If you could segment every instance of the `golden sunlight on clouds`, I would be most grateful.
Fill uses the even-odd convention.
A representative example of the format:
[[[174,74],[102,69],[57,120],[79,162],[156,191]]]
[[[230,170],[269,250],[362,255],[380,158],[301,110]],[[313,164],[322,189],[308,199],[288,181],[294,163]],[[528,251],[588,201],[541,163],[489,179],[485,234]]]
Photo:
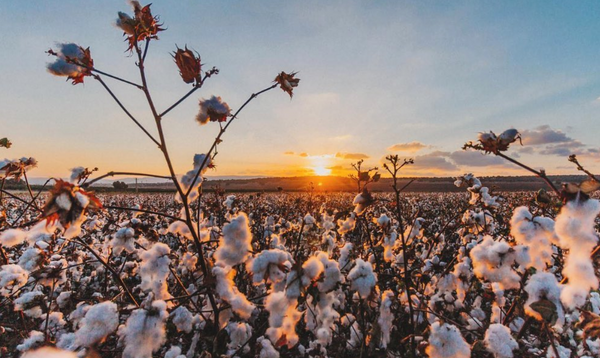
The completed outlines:
[[[309,156],[310,164],[308,168],[312,170],[315,175],[322,176],[326,176],[331,175],[333,169],[329,169],[332,164],[333,155],[322,155],[318,156]]]

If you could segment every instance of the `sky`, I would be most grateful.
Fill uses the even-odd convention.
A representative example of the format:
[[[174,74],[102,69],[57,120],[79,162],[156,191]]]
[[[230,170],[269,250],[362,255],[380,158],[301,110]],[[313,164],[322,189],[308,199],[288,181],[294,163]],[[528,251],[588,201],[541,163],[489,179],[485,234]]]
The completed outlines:
[[[479,132],[517,128],[523,135],[523,147],[514,143],[508,154],[535,168],[544,168],[548,174],[564,174],[577,172],[566,156],[574,152],[591,171],[600,172],[600,120],[600,42],[599,1],[526,1],[278,1],[172,1],[154,0],[151,8],[167,29],[151,44],[146,63],[149,86],[159,110],[167,108],[190,89],[181,79],[169,52],[186,45],[199,53],[206,70],[215,65],[220,71],[189,99],[162,119],[167,142],[177,174],[190,171],[194,154],[207,151],[219,130],[216,122],[201,126],[195,121],[199,99],[218,95],[235,111],[252,93],[269,86],[279,71],[297,71],[301,81],[292,98],[279,89],[265,93],[250,103],[224,136],[211,176],[251,176],[348,175],[351,163],[363,158],[366,166],[380,166],[385,155],[396,154],[416,161],[402,172],[408,176],[452,176],[471,171],[477,175],[522,175],[527,173],[500,158],[460,150],[465,142],[476,139]],[[99,172],[128,171],[167,174],[167,168],[159,150],[126,116],[97,82],[90,78],[75,86],[45,71],[52,59],[44,52],[58,43],[73,42],[90,49],[97,69],[140,83],[134,57],[129,57],[121,30],[113,26],[118,11],[133,12],[123,0],[4,1],[0,1],[0,135],[13,141],[13,148],[0,150],[0,158],[36,157],[39,164],[30,177],[67,177],[74,166],[99,167]],[[141,90],[106,79],[112,90],[151,133],[157,132]]]

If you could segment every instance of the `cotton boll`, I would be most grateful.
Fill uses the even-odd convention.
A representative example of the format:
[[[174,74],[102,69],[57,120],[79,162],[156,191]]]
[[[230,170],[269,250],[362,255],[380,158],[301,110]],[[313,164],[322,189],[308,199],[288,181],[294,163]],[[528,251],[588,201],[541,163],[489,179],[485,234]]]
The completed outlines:
[[[13,247],[22,243],[25,241],[27,235],[26,231],[19,229],[8,229],[3,232],[0,236],[0,245],[6,247]]]
[[[219,246],[213,256],[215,258],[216,264],[226,266],[233,266],[245,262],[250,255],[249,251],[252,250],[251,242],[252,236],[249,226],[249,221],[248,217],[245,213],[241,212],[234,218],[230,222],[223,227],[223,234],[219,241]]]
[[[543,320],[542,316],[535,310],[531,308],[531,304],[542,299],[546,299],[552,302],[556,306],[557,314],[557,319],[556,326],[560,327],[564,324],[565,318],[563,307],[560,300],[562,288],[553,274],[546,272],[538,272],[530,277],[524,288],[528,295],[528,299],[524,306],[526,314],[535,318],[540,321]]]
[[[15,292],[20,288],[24,286],[27,282],[29,277],[29,272],[22,268],[21,266],[13,264],[5,265],[0,267],[0,295],[7,297]]]
[[[294,261],[290,253],[279,249],[263,250],[251,260],[247,262],[247,270],[253,274],[253,282],[257,284],[261,283],[265,279],[269,282],[275,284],[274,290],[280,291],[284,289],[284,285],[285,279]]]
[[[571,309],[581,306],[585,303],[590,290],[598,289],[599,285],[590,256],[598,240],[595,230],[595,219],[600,211],[600,201],[593,199],[582,201],[571,201],[564,205],[556,219],[556,233],[560,240],[560,247],[570,250],[563,269],[563,275],[569,279],[561,295],[562,302]]]
[[[484,340],[487,350],[493,354],[495,358],[512,358],[514,350],[518,349],[519,345],[512,336],[509,328],[501,324],[491,324],[487,329]]]
[[[240,322],[231,322],[227,325],[226,330],[229,335],[230,341],[227,346],[227,356],[233,356],[237,352],[240,347],[245,344],[244,348],[239,352],[244,353],[248,353],[251,347],[247,344],[246,344],[252,335],[252,328],[249,324]]]
[[[222,299],[228,302],[231,306],[232,310],[242,318],[247,320],[251,315],[255,307],[255,306],[247,300],[246,296],[238,290],[233,281],[233,277],[235,274],[235,270],[218,266],[213,267],[213,273],[217,281],[216,288],[217,293],[220,297]]]
[[[355,265],[349,273],[347,277],[349,281],[351,281],[351,290],[357,290],[361,298],[365,299],[369,296],[372,290],[377,282],[377,275],[373,271],[372,265],[368,262],[366,262],[361,259],[356,259]]]
[[[529,211],[527,207],[522,206],[515,209],[510,223],[511,229],[511,234],[515,239],[517,243],[528,247],[532,258],[531,266],[535,267],[538,270],[544,270],[546,265],[550,265],[554,262],[552,256],[553,252],[552,243],[557,243],[558,240],[554,231],[554,220],[544,217],[534,217]]]
[[[390,335],[393,327],[393,323],[394,317],[391,311],[391,307],[393,300],[395,296],[392,290],[387,290],[382,293],[379,313],[378,323],[381,329],[381,346],[384,350],[390,342]]]
[[[353,248],[353,244],[351,243],[346,243],[340,250],[339,266],[341,270],[349,270],[351,266],[350,255]]]
[[[118,308],[116,304],[109,301],[107,301],[91,306],[85,316],[81,321],[79,328],[75,333],[76,343],[78,346],[88,347],[105,339],[106,337],[117,329],[119,322]]]
[[[168,316],[166,302],[162,301],[155,301],[146,309],[138,309],[133,311],[127,320],[125,324],[119,327],[118,334],[124,343],[123,358],[144,358],[151,357],[153,352],[156,352],[166,341],[165,323]]]
[[[338,220],[337,223],[339,227],[338,230],[339,235],[343,235],[353,230],[354,230],[356,223],[356,213],[352,212],[345,220]]]
[[[494,241],[491,236],[486,236],[481,243],[478,244],[471,250],[470,255],[473,265],[473,272],[480,278],[499,284],[498,288],[503,290],[520,288],[520,276],[511,268],[515,263],[523,265],[529,261],[529,257],[522,246],[511,247],[508,243],[501,241]]]
[[[259,358],[279,358],[280,356],[279,352],[275,349],[270,341],[264,337],[259,337],[257,341],[257,344],[259,344],[261,348]]]
[[[185,358],[186,356],[182,354],[181,347],[177,346],[171,346],[171,347],[165,354],[164,358]]]
[[[447,323],[441,324],[438,320],[431,325],[429,343],[426,352],[430,357],[443,358],[471,358],[471,350],[469,344],[464,339],[456,326]]]
[[[135,245],[135,238],[134,240],[135,233],[134,228],[124,227],[118,230],[114,235],[113,239],[110,241],[110,245],[112,248],[115,255],[119,255],[122,251],[126,251],[127,253],[131,253],[136,250]]]
[[[48,346],[45,347],[42,347],[38,349],[28,351],[21,356],[21,358],[78,358],[76,353]],[[43,339],[43,333],[42,336]]]
[[[199,195],[198,190],[202,183],[203,179],[202,175],[205,173],[208,168],[212,163],[212,159],[210,158],[207,159],[205,165],[200,169],[207,155],[204,154],[196,154],[193,159],[193,169],[189,171],[184,175],[182,177],[180,181],[181,186],[184,192],[186,192],[191,189],[190,193],[188,197],[188,202],[192,202],[197,199]],[[176,201],[181,202],[181,199],[178,192],[175,197]],[[194,180],[198,172],[201,171],[196,180]]]
[[[22,344],[16,346],[17,350],[23,352],[28,351],[41,345],[42,345],[45,339],[45,336],[43,332],[33,330],[29,332],[29,337],[24,340]],[[34,355],[33,357],[42,357],[39,355]]]
[[[192,313],[184,306],[180,306],[169,315],[173,318],[173,323],[176,327],[178,331],[182,331],[188,333],[193,329],[194,317]]]
[[[42,311],[39,305],[44,296],[43,292],[37,291],[32,291],[21,294],[20,297],[14,300],[14,311],[22,311],[27,316],[34,318],[38,318],[42,315]]]
[[[169,266],[171,261],[169,257],[170,251],[169,247],[165,244],[161,243],[156,243],[151,249],[143,252],[140,255],[141,260],[139,272],[142,279],[140,286],[145,292],[152,292],[155,298],[161,300],[168,299],[172,297],[169,293],[167,279],[170,274]]]
[[[299,338],[295,331],[296,325],[300,319],[302,314],[296,308],[297,304],[297,300],[288,298],[284,292],[273,292],[265,299],[265,310],[269,312],[269,327],[266,332],[266,334],[273,343],[278,342],[281,338],[285,336],[285,340],[284,344],[287,344],[288,348],[295,346]]]

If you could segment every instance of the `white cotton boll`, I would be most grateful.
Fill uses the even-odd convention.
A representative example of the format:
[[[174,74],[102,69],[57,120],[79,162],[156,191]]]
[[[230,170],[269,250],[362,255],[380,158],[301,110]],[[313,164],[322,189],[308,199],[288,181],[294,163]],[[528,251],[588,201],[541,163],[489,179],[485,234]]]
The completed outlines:
[[[507,243],[503,241],[494,241],[491,236],[485,236],[482,242],[478,244],[471,250],[470,255],[473,265],[473,272],[479,277],[494,283],[498,283],[501,290],[515,289],[520,287],[520,276],[512,269],[512,265],[516,263],[523,265],[529,261],[529,257],[523,246],[516,246],[512,247]]]
[[[33,318],[38,318],[42,315],[42,311],[38,303],[44,296],[43,292],[37,291],[32,291],[21,294],[20,297],[14,300],[14,311],[22,311],[26,315]]]
[[[0,267],[0,295],[7,297],[22,287],[27,283],[29,276],[29,272],[23,269],[21,266],[13,264],[5,265]]]
[[[222,101],[221,97],[217,96],[213,96],[209,99],[203,99],[198,102],[200,107],[199,112],[196,117],[196,121],[201,125],[206,125],[209,121],[216,122],[221,122],[226,121],[227,116],[230,114],[230,108],[227,103]]]
[[[88,347],[105,339],[106,337],[117,329],[119,322],[118,308],[116,304],[110,301],[107,301],[91,306],[88,310],[85,316],[80,322],[79,329],[75,332],[76,344],[83,347]]]
[[[40,346],[44,342],[45,338],[45,336],[43,332],[33,330],[29,332],[29,337],[24,340],[22,344],[18,345],[16,347],[18,351],[24,352]]]
[[[240,322],[229,322],[226,329],[229,335],[230,341],[227,346],[227,355],[232,356],[245,344],[244,348],[239,353],[248,353],[251,349],[250,345],[246,344],[252,335],[252,328],[249,324]]]
[[[269,327],[265,333],[274,344],[285,336],[285,344],[290,348],[296,345],[299,339],[298,335],[296,333],[295,328],[302,315],[303,314],[296,309],[297,304],[297,300],[288,298],[285,292],[273,292],[265,299],[265,310],[269,312]]]
[[[76,167],[71,169],[71,174],[69,180],[70,183],[77,184],[79,178],[82,173],[84,173],[85,169],[86,168],[79,166],[81,167]]]
[[[229,195],[223,203],[223,204],[228,210],[232,210],[236,197],[235,195]]]
[[[159,300],[168,299],[172,297],[168,291],[168,284],[167,279],[170,274],[169,266],[171,261],[169,257],[170,249],[165,243],[157,243],[149,250],[145,251],[140,254],[141,261],[140,266],[139,273],[142,279],[140,286],[145,292],[153,292],[155,298]]]
[[[598,240],[595,230],[595,219],[600,211],[600,202],[594,199],[590,199],[583,202],[579,201],[571,201],[564,205],[556,219],[555,229],[562,248],[570,250],[563,269],[563,275],[569,279],[562,292],[561,299],[564,304],[571,309],[581,306],[585,303],[590,290],[598,289],[599,285],[590,256]]]
[[[351,243],[346,243],[340,250],[339,266],[341,270],[346,270],[350,269],[351,266],[350,255],[353,248],[353,244]]]
[[[392,290],[387,290],[382,293],[379,313],[378,323],[381,329],[381,346],[384,350],[390,342],[390,335],[393,327],[393,323],[394,317],[391,311],[391,306],[395,296]]]
[[[252,238],[252,234],[249,227],[249,221],[248,217],[245,213],[241,212],[234,218],[230,222],[223,227],[223,234],[219,241],[219,245],[213,256],[215,259],[217,265],[232,266],[245,262],[251,254],[248,252],[252,250],[251,242]]]
[[[110,241],[110,245],[112,248],[115,255],[119,255],[122,251],[126,251],[127,253],[131,253],[136,250],[135,245],[135,238],[134,240],[135,233],[135,229],[127,227],[123,227],[118,230],[114,235],[112,240]]]
[[[56,52],[57,55],[54,62],[47,64],[47,70],[52,74],[58,76],[68,76],[75,77],[82,73],[85,69],[84,68],[68,62],[67,58],[75,60],[81,60],[84,58],[84,54],[80,47],[73,43],[67,43],[65,44],[58,44],[58,48]]]
[[[227,302],[231,305],[232,310],[242,318],[249,319],[255,307],[252,303],[248,301],[245,295],[238,290],[233,281],[233,278],[235,274],[235,270],[226,267],[216,266],[212,268],[217,282],[216,286],[216,290],[221,299]]]
[[[337,223],[339,227],[337,232],[341,235],[343,235],[355,229],[356,223],[356,213],[352,212],[345,220],[338,219]]]
[[[359,193],[354,199],[353,201],[353,205],[355,205],[354,213],[358,215],[362,215],[368,206],[370,204],[371,200],[363,195],[363,193]]]
[[[316,220],[312,215],[308,214],[306,214],[303,220],[306,228],[309,229],[316,224]]]
[[[429,343],[426,352],[430,357],[443,358],[471,358],[471,350],[469,344],[465,341],[457,327],[446,323],[441,324],[438,320],[431,325]]]
[[[201,168],[206,156],[205,154],[196,154],[193,159],[193,169],[189,171],[181,177],[180,183],[183,190],[185,192],[191,189],[190,194],[188,197],[188,202],[192,202],[197,199],[199,195],[198,190],[202,183],[203,179],[202,175],[205,173],[208,168],[212,163],[212,158],[207,159],[205,165]],[[181,202],[181,199],[178,192],[175,197],[176,201]],[[194,182],[194,178],[200,169],[200,175],[199,174]]]
[[[493,354],[495,358],[513,358],[513,350],[518,349],[519,345],[512,336],[509,328],[501,324],[491,324],[487,329],[484,340],[487,350]]]
[[[124,325],[120,326],[118,330],[118,334],[124,342],[123,358],[144,358],[151,357],[153,352],[156,352],[166,341],[165,323],[168,316],[166,302],[162,301],[154,301],[148,309],[138,309],[133,311]]]
[[[394,231],[388,235],[384,236],[383,244],[382,245],[384,248],[384,253],[383,257],[386,262],[392,262],[394,259],[394,254],[393,250],[396,244],[398,234]]]
[[[283,283],[294,261],[290,253],[279,249],[272,249],[268,250],[263,250],[250,261],[247,262],[247,270],[253,274],[253,283],[258,284],[264,280],[276,284],[275,290],[279,291],[283,290],[284,286]]]
[[[170,316],[172,317],[173,323],[176,327],[178,331],[182,331],[188,333],[190,333],[193,328],[194,318],[193,314],[184,306],[180,306],[172,312],[171,312]]]
[[[13,247],[22,243],[25,241],[27,235],[26,231],[19,229],[9,229],[5,231],[0,235],[0,245],[6,247]]]
[[[186,356],[182,354],[181,347],[177,346],[171,346],[171,347],[165,354],[164,358],[185,358]]]
[[[515,209],[510,223],[511,229],[511,234],[517,243],[522,245],[526,245],[529,249],[532,260],[531,265],[538,270],[544,270],[546,265],[550,265],[554,262],[552,256],[553,252],[552,243],[557,243],[558,239],[554,231],[554,220],[544,217],[534,217],[524,205]]]
[[[562,304],[560,300],[562,288],[553,274],[546,272],[538,272],[530,277],[524,288],[528,295],[528,299],[525,304],[525,313],[541,321],[543,320],[542,316],[536,311],[531,308],[531,304],[545,298],[555,304],[557,311],[557,319],[556,326],[561,327],[564,323],[565,318]]]
[[[367,298],[370,294],[372,290],[377,282],[377,275],[373,272],[373,268],[371,263],[363,261],[362,259],[358,259],[355,261],[355,265],[349,273],[347,277],[351,282],[351,290],[357,290],[361,298]]]
[[[259,358],[279,358],[280,356],[279,352],[275,349],[270,341],[264,337],[259,337],[257,341],[257,342],[261,347]]]
[[[303,273],[302,280],[302,286],[308,286],[313,280],[317,279],[320,274],[324,271],[324,266],[321,260],[315,256],[311,256],[302,266]]]
[[[58,305],[61,309],[66,307],[71,301],[71,297],[72,293],[71,291],[64,291],[60,293],[57,298],[56,301]]]
[[[28,351],[21,356],[21,358],[78,358],[76,353],[49,346],[45,346],[47,347],[42,347],[38,349]],[[42,336],[43,339],[43,333]]]

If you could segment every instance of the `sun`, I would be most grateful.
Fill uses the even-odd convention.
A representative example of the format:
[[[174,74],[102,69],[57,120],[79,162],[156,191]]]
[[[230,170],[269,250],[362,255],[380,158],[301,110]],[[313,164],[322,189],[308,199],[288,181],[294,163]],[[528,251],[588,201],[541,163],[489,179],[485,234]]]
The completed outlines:
[[[312,167],[312,169],[317,176],[327,176],[331,174],[332,170],[324,166],[314,166],[316,167]]]

